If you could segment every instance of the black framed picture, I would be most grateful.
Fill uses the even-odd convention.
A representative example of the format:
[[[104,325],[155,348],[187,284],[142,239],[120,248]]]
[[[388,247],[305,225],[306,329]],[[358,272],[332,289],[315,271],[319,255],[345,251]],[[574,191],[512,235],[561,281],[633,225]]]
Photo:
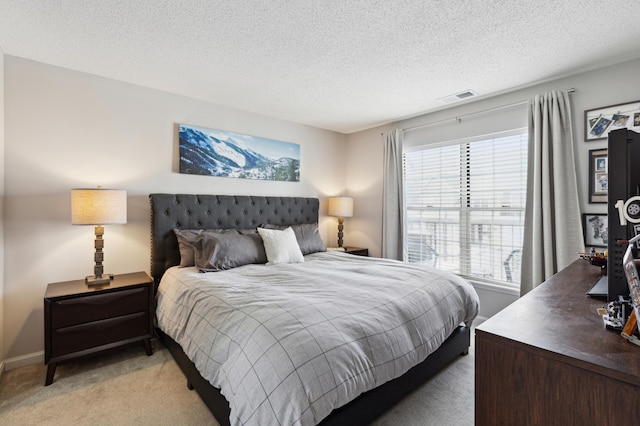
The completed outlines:
[[[608,219],[607,214],[591,214],[587,213],[583,215],[583,225],[585,241],[585,247],[607,247],[608,243]]]
[[[624,128],[630,129],[636,131],[640,131],[640,100],[631,102],[592,109],[584,111],[585,133],[585,141],[605,140],[609,132],[613,130]]]
[[[604,149],[589,150],[589,203],[607,203],[608,185],[608,163],[607,148],[602,148]]]

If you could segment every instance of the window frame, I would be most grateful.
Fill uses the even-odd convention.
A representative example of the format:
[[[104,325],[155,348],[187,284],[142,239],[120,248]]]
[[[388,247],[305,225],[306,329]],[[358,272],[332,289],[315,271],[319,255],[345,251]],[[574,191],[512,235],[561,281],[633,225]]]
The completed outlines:
[[[408,216],[412,206],[407,203],[407,174],[406,167],[407,163],[406,154],[412,152],[454,146],[460,146],[459,160],[460,164],[460,170],[467,170],[467,173],[460,173],[460,179],[459,190],[460,194],[459,217],[459,271],[455,273],[471,281],[493,286],[499,286],[510,291],[519,289],[520,284],[519,275],[517,280],[510,282],[506,281],[507,272],[505,270],[505,280],[472,275],[471,268],[471,262],[465,262],[464,259],[471,259],[471,246],[470,242],[473,237],[473,225],[471,216],[474,212],[481,211],[482,208],[471,206],[471,171],[467,166],[471,164],[470,153],[470,147],[472,143],[516,136],[524,139],[524,157],[523,162],[525,166],[522,189],[525,199],[521,207],[514,207],[510,206],[503,209],[495,207],[487,207],[488,211],[495,212],[499,211],[516,212],[521,215],[521,223],[515,226],[520,226],[524,235],[524,217],[526,206],[526,189],[527,184],[526,167],[528,163],[528,130],[525,126],[514,129],[488,134],[445,141],[412,146],[403,148],[403,171],[405,199],[405,208]],[[405,226],[405,241],[408,245],[409,225]],[[457,209],[437,206],[434,210],[440,211]],[[522,242],[518,250],[522,251]],[[524,240],[520,236],[520,241]],[[435,223],[444,223],[440,221]]]

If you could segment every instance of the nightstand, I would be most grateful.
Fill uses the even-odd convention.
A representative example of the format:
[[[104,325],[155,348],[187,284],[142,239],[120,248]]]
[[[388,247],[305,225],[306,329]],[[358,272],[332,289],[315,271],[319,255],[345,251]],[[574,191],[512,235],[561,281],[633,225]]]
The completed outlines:
[[[143,342],[147,355],[152,355],[151,341],[153,334],[153,312],[154,308],[153,281],[144,271],[126,274],[115,275],[109,284],[88,286],[81,280],[48,284],[44,299],[45,351],[45,363],[48,367],[45,386],[52,384],[57,365],[81,357],[135,342]]]
[[[344,247],[346,253],[352,254],[355,255],[368,257],[368,248],[352,247]]]

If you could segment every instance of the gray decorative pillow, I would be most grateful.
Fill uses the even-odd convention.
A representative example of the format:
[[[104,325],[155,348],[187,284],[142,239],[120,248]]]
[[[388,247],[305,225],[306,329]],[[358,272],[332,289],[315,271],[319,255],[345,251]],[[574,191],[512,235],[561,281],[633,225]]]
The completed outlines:
[[[204,230],[185,229],[187,230],[174,229],[175,234],[178,242],[178,246],[180,254],[180,262],[179,266],[182,267],[194,266],[195,264],[194,250],[191,244],[195,241]]]
[[[192,245],[195,252],[195,265],[203,272],[212,272],[231,269],[240,266],[248,264],[263,264],[267,262],[267,258],[262,240],[258,233],[243,234],[237,233],[230,233],[218,234],[203,232]]]
[[[178,242],[178,246],[180,254],[180,261],[179,266],[184,267],[195,266],[195,256],[193,244],[197,241],[200,235],[205,232],[207,233],[220,234],[236,234],[239,232],[234,229],[210,229],[206,230],[202,229],[173,229]]]
[[[292,228],[301,251],[303,255],[305,255],[317,252],[322,252],[326,251],[326,247],[319,234],[317,223],[312,223],[310,224],[299,224],[290,226]],[[268,224],[264,224],[260,227],[267,229],[272,229],[285,230],[288,226],[280,226]]]
[[[307,224],[293,225],[292,228],[295,234],[302,253],[305,255],[317,252],[323,252],[327,250],[320,236],[317,223],[312,224]]]

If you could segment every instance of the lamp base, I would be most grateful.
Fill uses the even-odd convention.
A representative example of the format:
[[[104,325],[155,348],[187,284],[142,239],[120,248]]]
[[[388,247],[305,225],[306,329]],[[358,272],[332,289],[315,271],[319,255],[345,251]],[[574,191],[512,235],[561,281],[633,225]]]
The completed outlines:
[[[338,247],[342,248],[343,246],[343,240],[344,232],[343,234],[344,224],[344,219],[343,217],[339,217],[338,220],[339,225],[338,226]]]
[[[88,286],[110,284],[110,281],[113,280],[114,276],[113,274],[107,274],[99,277],[93,276],[86,276],[85,278],[85,282]]]

